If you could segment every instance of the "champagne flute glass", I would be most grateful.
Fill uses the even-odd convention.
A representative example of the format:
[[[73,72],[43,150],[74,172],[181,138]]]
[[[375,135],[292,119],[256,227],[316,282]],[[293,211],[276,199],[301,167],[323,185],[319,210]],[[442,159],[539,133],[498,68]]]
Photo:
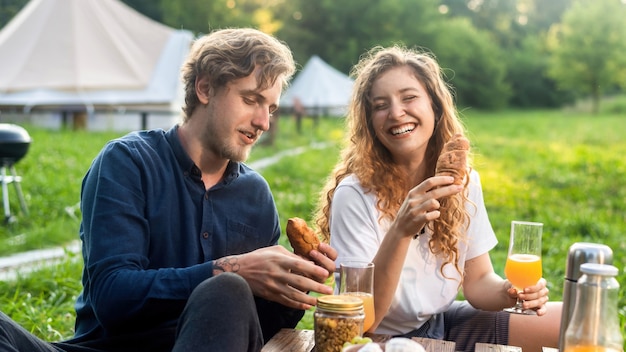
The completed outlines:
[[[543,223],[520,221],[512,221],[508,254],[504,272],[507,278],[518,292],[522,292],[525,287],[532,286],[536,284],[542,276],[541,243]],[[513,313],[530,315],[537,314],[533,309],[524,309],[522,305],[523,301],[518,297],[514,307],[504,309],[505,311]]]
[[[363,328],[364,332],[368,331],[372,326],[374,322],[375,313],[374,308],[374,299],[373,295],[374,291],[374,264],[370,262],[360,261],[347,261],[340,263],[340,277],[339,294],[355,296],[363,300],[365,318]]]

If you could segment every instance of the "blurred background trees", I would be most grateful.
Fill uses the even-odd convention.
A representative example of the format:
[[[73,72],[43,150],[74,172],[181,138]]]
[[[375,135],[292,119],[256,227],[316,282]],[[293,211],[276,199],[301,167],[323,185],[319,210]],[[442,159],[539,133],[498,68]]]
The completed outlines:
[[[512,108],[549,108],[562,106],[578,99],[590,98],[594,101],[593,108],[597,112],[600,97],[607,94],[623,94],[626,81],[626,0],[340,0],[121,0],[140,12],[171,27],[188,29],[200,35],[218,28],[251,26],[277,36],[291,47],[298,62],[303,65],[312,55],[316,55],[346,74],[362,53],[376,45],[400,44],[430,51],[437,57],[455,91],[459,106],[485,109]],[[28,0],[0,0],[0,27],[26,4]]]
[[[549,33],[547,43],[551,54],[547,74],[556,81],[561,88],[571,90],[581,95],[590,95],[592,103],[592,110],[595,114],[599,109],[600,99],[603,94],[614,90],[626,88],[626,19],[625,4],[618,1],[602,0],[604,1],[577,2],[565,13],[561,22],[552,26]]]

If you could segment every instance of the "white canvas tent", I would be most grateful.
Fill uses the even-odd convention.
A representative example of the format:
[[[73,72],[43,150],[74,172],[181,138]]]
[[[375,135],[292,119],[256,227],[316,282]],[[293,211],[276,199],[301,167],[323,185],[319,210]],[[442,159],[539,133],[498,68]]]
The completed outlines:
[[[306,110],[308,115],[323,115],[340,116],[344,115],[349,102],[353,84],[353,80],[346,75],[326,63],[319,56],[313,55],[302,69],[296,76],[281,98],[281,106],[288,110],[293,108],[295,99],[299,99]]]
[[[182,96],[179,74],[181,65],[189,49],[193,36],[189,31],[173,29],[147,18],[118,0],[31,0],[0,32],[0,120],[9,115],[37,116],[42,111],[59,119],[62,114],[78,112],[88,115],[87,128],[113,128],[121,124],[126,129],[139,129],[137,121],[148,114],[166,117],[162,124],[169,126],[179,114]],[[112,122],[112,118],[123,121]]]

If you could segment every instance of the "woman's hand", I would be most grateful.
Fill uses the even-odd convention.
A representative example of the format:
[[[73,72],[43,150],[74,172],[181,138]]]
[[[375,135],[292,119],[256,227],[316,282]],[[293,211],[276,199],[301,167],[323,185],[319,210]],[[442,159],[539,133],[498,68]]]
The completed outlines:
[[[306,260],[311,260],[308,258],[312,258],[316,264],[326,269],[330,273],[329,278],[333,274],[336,269],[335,261],[338,255],[337,251],[328,244],[321,242],[317,250],[312,250],[308,253],[309,257],[301,257]],[[324,283],[328,278],[328,277],[324,278],[321,282],[319,277],[311,277],[316,281]],[[297,274],[304,275],[303,273],[299,273]]]
[[[330,274],[334,273],[336,266],[335,261],[338,255],[337,251],[332,247],[329,244],[321,242],[317,250],[312,250],[309,254],[311,258],[313,258],[316,264],[326,269]],[[324,282],[327,278],[319,282]]]
[[[523,292],[519,293],[517,291],[514,287],[509,288],[507,291],[510,297],[515,298],[519,295],[519,298],[523,300],[523,305],[524,309],[534,309],[539,316],[546,314],[547,310],[546,304],[549,300],[548,296],[549,290],[546,285],[547,283],[545,279],[541,278],[536,285],[524,288]]]
[[[440,216],[440,204],[439,199],[448,196],[459,193],[463,189],[463,185],[453,185],[454,178],[450,176],[434,176],[425,180],[417,186],[410,190],[399,210],[393,225],[394,231],[389,233],[399,233],[405,236],[413,236],[420,232],[428,222],[435,220]]]

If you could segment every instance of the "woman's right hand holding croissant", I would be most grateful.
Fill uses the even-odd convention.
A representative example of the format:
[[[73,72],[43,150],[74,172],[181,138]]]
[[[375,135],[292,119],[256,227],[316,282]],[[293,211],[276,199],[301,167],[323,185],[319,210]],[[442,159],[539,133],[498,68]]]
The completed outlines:
[[[454,180],[453,176],[434,176],[425,180],[417,186],[410,190],[399,210],[393,225],[396,231],[404,237],[413,236],[421,231],[427,223],[436,219],[440,216],[440,204],[439,199],[458,193],[463,189],[463,185],[457,185],[453,184]]]

